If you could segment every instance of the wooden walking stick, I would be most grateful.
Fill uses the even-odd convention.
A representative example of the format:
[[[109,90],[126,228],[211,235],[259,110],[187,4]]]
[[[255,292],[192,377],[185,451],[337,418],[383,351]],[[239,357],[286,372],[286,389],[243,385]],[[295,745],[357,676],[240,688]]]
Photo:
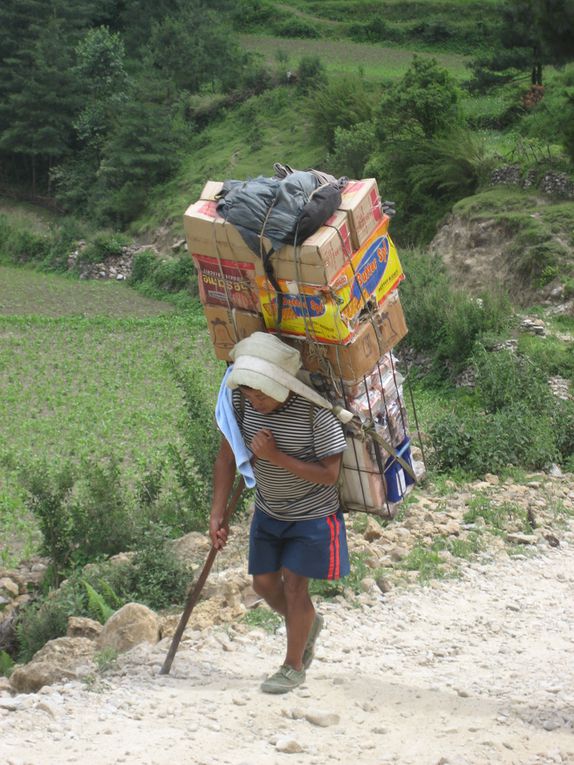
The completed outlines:
[[[167,655],[163,665],[160,670],[160,674],[168,674],[170,670],[182,636],[188,622],[191,614],[198,600],[204,585],[210,572],[218,550],[212,545],[209,553],[200,575],[192,589],[189,591],[185,607],[175,632]],[[236,485],[226,508],[223,520],[223,525],[228,523],[236,508],[244,487],[244,481],[241,477]]]

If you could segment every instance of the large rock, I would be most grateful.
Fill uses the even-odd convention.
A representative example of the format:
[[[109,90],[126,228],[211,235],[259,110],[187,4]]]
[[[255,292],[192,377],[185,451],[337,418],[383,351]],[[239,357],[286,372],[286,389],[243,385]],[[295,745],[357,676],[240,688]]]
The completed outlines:
[[[101,632],[103,628],[100,623],[92,619],[85,617],[78,617],[72,616],[68,618],[67,637],[84,637],[93,640],[95,640]]]
[[[111,648],[120,653],[124,652],[141,643],[146,642],[154,644],[160,640],[160,621],[158,617],[152,610],[145,606],[137,603],[128,603],[111,616],[104,626],[96,641],[99,648]]]
[[[75,679],[84,675],[93,670],[92,660],[96,649],[95,643],[91,640],[81,637],[61,637],[48,642],[44,647],[37,652],[29,663],[14,670],[10,677],[10,684],[16,691],[26,693],[35,692],[44,686],[66,679]]]
[[[191,532],[182,537],[171,542],[170,545],[175,556],[182,562],[187,565],[196,564],[204,560],[210,549],[211,545],[209,538],[205,533]]]

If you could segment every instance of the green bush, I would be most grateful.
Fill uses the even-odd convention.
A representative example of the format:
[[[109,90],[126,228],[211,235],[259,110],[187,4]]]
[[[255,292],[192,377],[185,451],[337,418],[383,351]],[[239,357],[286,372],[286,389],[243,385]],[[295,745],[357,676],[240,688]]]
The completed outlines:
[[[142,252],[138,252],[134,257],[132,263],[132,270],[130,278],[130,284],[137,284],[151,279],[158,263],[158,259],[155,253],[149,249]]]
[[[299,92],[306,94],[319,88],[326,86],[328,81],[325,68],[319,56],[302,56],[297,71],[297,88]]]
[[[27,494],[26,507],[38,520],[43,539],[42,552],[50,557],[52,568],[51,574],[56,585],[62,575],[70,565],[75,547],[75,539],[73,519],[70,510],[69,501],[76,477],[74,469],[69,465],[65,465],[58,471],[51,471],[44,460],[24,469],[20,477]]]
[[[186,290],[191,290],[192,286],[197,284],[196,277],[196,271],[192,259],[187,255],[182,255],[176,258],[160,261],[153,272],[152,283],[159,289],[167,292],[174,293]]]
[[[86,460],[82,463],[82,469],[78,476],[69,510],[72,518],[76,562],[87,562],[102,555],[109,556],[131,548],[138,530],[138,521],[132,497],[121,473],[119,461],[112,455],[102,464]]]
[[[363,81],[357,76],[344,75],[332,80],[325,86],[313,91],[309,97],[307,107],[311,121],[314,135],[331,152],[335,147],[335,132],[338,127],[349,129],[358,124],[369,121],[372,117],[371,100],[370,96]]]
[[[43,261],[49,254],[51,245],[50,237],[44,234],[40,234],[20,224],[16,225],[5,215],[0,215],[0,258],[16,264],[39,262]]]
[[[339,127],[335,129],[334,149],[327,159],[327,164],[332,172],[337,175],[346,175],[356,178],[365,177],[365,167],[375,148],[376,144],[374,123],[370,121],[357,124],[350,129]]]
[[[557,400],[552,415],[553,431],[555,435],[557,448],[560,453],[562,463],[568,465],[574,458],[574,402],[571,400],[565,401],[561,400]]]
[[[433,449],[432,462],[440,472],[460,468],[472,476],[480,476],[487,472],[499,473],[509,466],[522,467],[528,469],[545,469],[559,458],[552,422],[548,416],[538,415],[519,405],[513,405],[493,413],[447,414],[436,420],[430,428],[429,433]]]
[[[402,251],[401,256],[406,277],[401,289],[401,297],[409,329],[408,342],[415,349],[432,355],[434,372],[443,378],[457,374],[469,360],[479,339],[487,334],[501,334],[508,328],[511,318],[511,306],[508,297],[502,292],[492,291],[483,295],[478,300],[467,293],[454,287],[441,259],[437,256],[432,256],[415,251]]]
[[[197,282],[197,274],[191,258],[186,253],[175,258],[165,259],[160,259],[151,251],[144,251],[134,256],[130,284],[138,287],[139,291],[147,291],[152,297],[163,294],[188,296],[197,297],[198,293]]]
[[[170,531],[159,523],[148,528],[138,540],[136,553],[127,571],[128,577],[127,588],[130,599],[141,602],[153,609],[160,609],[175,605],[182,605],[192,580],[192,574],[189,568],[179,561],[170,550],[167,543]]]
[[[281,37],[302,38],[319,38],[321,33],[317,26],[302,19],[293,16],[279,20],[274,23],[272,27],[275,34]]]
[[[473,357],[473,362],[476,372],[476,390],[485,411],[494,413],[511,406],[517,406],[542,416],[551,413],[556,402],[547,383],[546,373],[525,356],[517,355],[507,349],[492,353],[487,351],[482,347],[478,347]]]
[[[81,262],[90,263],[99,263],[105,261],[107,258],[121,255],[131,240],[126,235],[117,233],[99,233],[88,244],[81,253],[79,258]]]
[[[19,661],[24,663],[30,661],[34,654],[39,650],[49,641],[65,635],[69,616],[76,615],[76,609],[70,610],[66,608],[65,604],[53,598],[26,607],[20,612],[16,626],[16,632],[19,650],[18,657]]]
[[[206,527],[210,512],[212,488],[211,483],[213,469],[220,442],[220,435],[213,419],[208,413],[212,411],[214,403],[212,390],[209,386],[202,370],[194,367],[185,369],[170,361],[172,375],[184,398],[185,417],[180,424],[180,431],[183,438],[183,446],[170,445],[169,453],[171,462],[174,468],[181,488],[184,493],[191,520],[195,528],[202,529]]]
[[[434,463],[439,470],[462,469],[473,475],[480,475],[486,472],[499,472],[510,465],[527,469],[544,469],[554,462],[567,460],[574,446],[574,407],[568,402],[557,402],[549,389],[545,372],[525,357],[508,351],[488,352],[480,345],[473,355],[472,362],[476,372],[475,398],[482,410],[468,409],[459,413],[448,413],[435,420],[430,429]]]

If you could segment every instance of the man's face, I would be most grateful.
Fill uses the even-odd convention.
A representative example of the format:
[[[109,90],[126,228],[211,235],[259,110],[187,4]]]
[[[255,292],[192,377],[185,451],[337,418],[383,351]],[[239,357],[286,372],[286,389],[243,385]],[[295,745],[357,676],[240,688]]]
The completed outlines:
[[[239,388],[245,397],[256,411],[262,414],[268,414],[274,411],[283,405],[284,402],[281,402],[269,396],[254,388],[242,385],[239,386]]]

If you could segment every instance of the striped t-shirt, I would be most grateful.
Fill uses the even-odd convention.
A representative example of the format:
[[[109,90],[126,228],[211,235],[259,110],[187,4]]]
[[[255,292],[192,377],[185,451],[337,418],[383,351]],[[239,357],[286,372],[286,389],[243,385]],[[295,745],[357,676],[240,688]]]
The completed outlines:
[[[341,424],[331,411],[313,405],[301,396],[294,394],[278,409],[269,414],[262,414],[256,411],[245,397],[241,400],[241,393],[236,388],[233,392],[233,405],[245,443],[250,448],[252,438],[260,429],[267,428],[272,432],[278,449],[291,456],[306,462],[316,462],[326,457],[344,451],[347,445]],[[307,481],[266,460],[257,458],[254,465],[256,484],[256,508],[279,520],[302,520],[327,516],[339,509],[339,499],[337,485],[322,485]]]

